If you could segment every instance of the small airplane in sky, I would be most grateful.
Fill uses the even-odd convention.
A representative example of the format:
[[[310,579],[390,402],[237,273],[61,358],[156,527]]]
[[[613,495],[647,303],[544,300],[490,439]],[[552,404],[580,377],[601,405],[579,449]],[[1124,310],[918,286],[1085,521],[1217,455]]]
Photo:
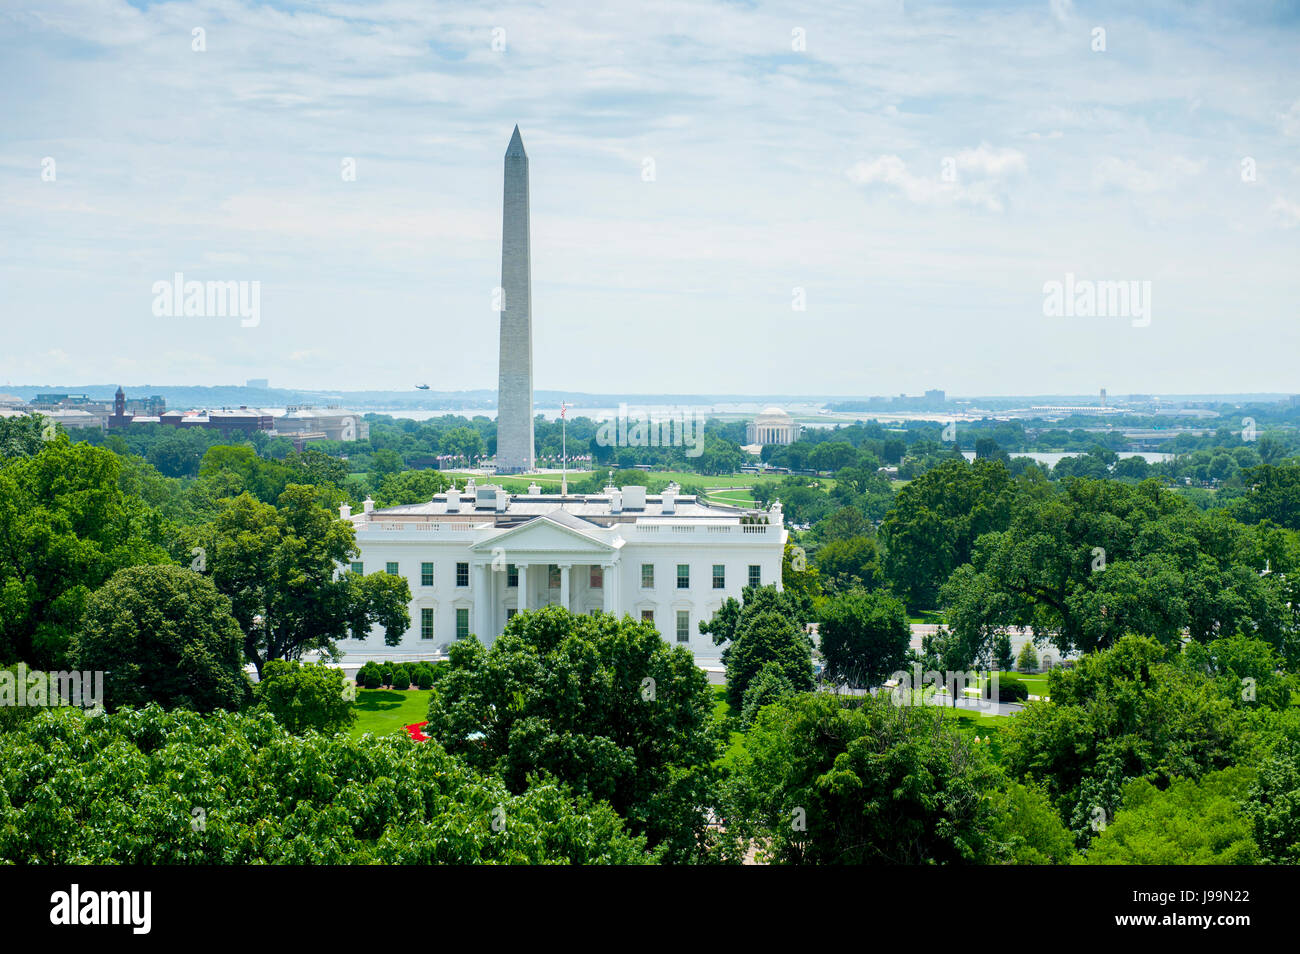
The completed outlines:
[[[429,390],[430,386],[427,384],[419,384],[414,387],[421,390]]]

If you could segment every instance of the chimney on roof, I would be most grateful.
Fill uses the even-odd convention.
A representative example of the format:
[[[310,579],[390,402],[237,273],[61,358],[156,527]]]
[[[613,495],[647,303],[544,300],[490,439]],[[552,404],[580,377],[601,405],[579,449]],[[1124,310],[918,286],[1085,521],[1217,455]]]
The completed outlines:
[[[363,512],[368,514],[374,511],[374,502],[368,494],[363,503]]]
[[[670,485],[669,487],[665,488],[661,495],[661,512],[665,514],[670,514],[675,512],[675,493],[674,486]]]
[[[454,486],[446,492],[446,511],[449,513],[458,513],[460,510],[460,493]]]
[[[352,516],[350,504],[344,503],[339,507],[340,518],[346,520]]]

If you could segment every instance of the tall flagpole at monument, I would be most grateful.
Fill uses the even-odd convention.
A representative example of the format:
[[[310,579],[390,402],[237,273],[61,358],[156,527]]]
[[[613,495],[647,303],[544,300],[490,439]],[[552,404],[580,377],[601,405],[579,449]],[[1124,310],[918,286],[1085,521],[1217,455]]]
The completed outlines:
[[[566,427],[567,423],[566,417],[567,409],[567,405],[562,401],[561,409],[562,431],[562,497],[567,496],[567,431]]]
[[[535,470],[533,403],[531,308],[530,215],[528,159],[517,124],[505,153],[502,249],[501,303],[497,435],[497,472],[516,473]]]

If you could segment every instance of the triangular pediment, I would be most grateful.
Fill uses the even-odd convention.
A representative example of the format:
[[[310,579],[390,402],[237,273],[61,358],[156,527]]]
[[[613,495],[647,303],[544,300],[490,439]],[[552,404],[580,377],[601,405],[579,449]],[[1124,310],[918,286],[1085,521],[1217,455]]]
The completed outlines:
[[[501,546],[512,550],[542,552],[574,552],[609,553],[615,551],[615,546],[606,540],[604,529],[592,524],[590,532],[576,525],[565,525],[577,522],[577,518],[570,517],[569,521],[563,522],[543,514],[523,524],[492,536],[471,545],[471,551],[489,552]]]

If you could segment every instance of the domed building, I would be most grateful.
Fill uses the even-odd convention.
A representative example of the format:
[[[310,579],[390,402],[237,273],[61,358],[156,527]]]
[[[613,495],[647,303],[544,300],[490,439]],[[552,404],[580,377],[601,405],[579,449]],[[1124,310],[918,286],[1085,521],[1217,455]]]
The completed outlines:
[[[773,406],[765,409],[751,422],[747,425],[747,442],[752,445],[787,445],[799,440],[803,428],[783,409]]]

